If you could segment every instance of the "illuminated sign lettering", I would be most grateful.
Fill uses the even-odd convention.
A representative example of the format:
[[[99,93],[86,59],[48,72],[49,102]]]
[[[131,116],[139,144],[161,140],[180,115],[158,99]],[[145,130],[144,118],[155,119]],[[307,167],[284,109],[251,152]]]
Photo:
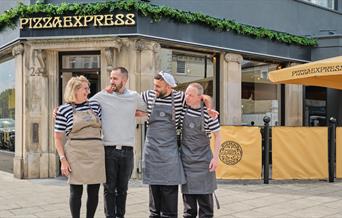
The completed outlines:
[[[122,26],[132,26],[136,24],[135,18],[135,14],[130,13],[126,14],[116,14],[96,15],[74,16],[67,16],[45,17],[20,18],[19,23],[21,30],[26,29],[43,29],[66,28],[84,28],[90,26],[99,27]]]

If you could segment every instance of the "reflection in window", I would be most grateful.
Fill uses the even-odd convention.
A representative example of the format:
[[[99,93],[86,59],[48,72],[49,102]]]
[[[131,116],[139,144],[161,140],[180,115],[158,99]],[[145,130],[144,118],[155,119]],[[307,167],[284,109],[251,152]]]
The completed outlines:
[[[15,63],[14,59],[1,63],[0,64],[0,149],[4,149],[14,151],[15,135]]]
[[[334,0],[305,0],[303,1],[309,2],[313,4],[314,4],[324,7],[331,9],[334,9]]]
[[[162,48],[160,54],[160,65],[162,70],[168,71],[172,73],[176,80],[178,85],[176,89],[181,90],[185,90],[188,84],[192,82],[197,82],[203,85],[205,93],[212,96],[213,94],[213,87],[214,65],[214,59],[211,55],[200,53],[184,51],[179,50]]]
[[[242,125],[263,125],[263,117],[266,115],[270,117],[271,121],[270,125],[280,125],[279,120],[280,116],[279,112],[280,102],[280,90],[278,85],[273,84],[269,81],[268,76],[269,71],[274,70],[277,65],[264,63],[261,62],[249,61],[244,60],[242,66]]]
[[[89,80],[90,84],[90,93],[88,97],[90,98],[97,93],[100,89],[100,53],[95,51],[90,51],[91,53],[82,52],[82,54],[74,54],[65,52],[61,53],[59,57],[61,61],[60,63],[60,74],[62,75],[62,79],[61,83],[62,85],[62,95],[63,97],[64,90],[67,83],[72,76],[78,76],[83,75]],[[61,103],[64,102],[60,96]],[[97,52],[99,54],[93,54]]]
[[[185,61],[183,61],[177,60],[177,71],[175,72],[180,73],[184,74],[185,72]]]
[[[62,68],[65,69],[81,69],[96,68],[100,68],[100,55],[63,55],[62,60],[63,65]]]

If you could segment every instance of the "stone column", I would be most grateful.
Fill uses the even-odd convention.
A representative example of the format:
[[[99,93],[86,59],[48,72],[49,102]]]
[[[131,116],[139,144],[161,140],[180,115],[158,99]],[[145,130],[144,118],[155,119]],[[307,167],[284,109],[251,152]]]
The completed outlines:
[[[140,39],[135,42],[135,48],[137,55],[137,63],[136,68],[137,73],[136,75],[140,77],[136,82],[137,88],[142,91],[148,90],[153,88],[153,78],[156,73],[161,70],[160,67],[159,60],[160,44],[155,42]]]
[[[135,41],[135,51],[137,55],[136,66],[136,80],[135,82],[136,86],[136,90],[143,91],[153,89],[153,78],[156,72],[160,71],[160,65],[158,64],[160,48],[160,44],[152,41],[148,41],[139,39],[140,40]],[[136,136],[137,140],[136,145],[137,149],[136,156],[136,163],[138,163],[137,167],[137,172],[139,172],[138,176],[141,176],[142,167],[141,163],[142,157],[142,153],[145,135],[145,128],[144,124],[147,119],[138,119],[137,123],[140,123],[138,133]]]
[[[144,91],[153,88],[153,76],[158,70],[158,56],[160,48],[160,45],[156,42],[139,39],[134,39],[122,38],[122,46],[118,53],[116,61],[119,66],[123,66],[127,68],[129,72],[129,83],[127,87],[138,92]],[[142,148],[144,141],[144,131],[145,133],[144,124],[145,120],[141,119],[137,119],[137,126],[135,147],[134,156],[135,157],[134,164],[134,168],[132,178],[141,178],[141,170]]]
[[[48,177],[56,177],[59,170],[59,158],[56,151],[54,139],[54,125],[55,121],[52,117],[52,112],[59,103],[59,98],[58,100],[59,92],[58,94],[59,86],[58,57],[58,52],[55,50],[45,50],[44,54],[46,55],[46,74],[48,81],[48,94],[49,92],[48,101],[47,112],[46,116],[48,120],[48,136],[42,136],[48,138],[43,140],[48,141],[47,146],[43,146],[46,148],[44,154],[45,160],[41,160],[41,167],[42,169],[42,164],[46,164],[48,168]],[[46,172],[46,170],[43,171]]]
[[[15,106],[16,104],[15,111],[15,135],[16,133],[15,142],[15,154],[13,168],[13,172],[15,177],[21,179],[24,177],[24,157],[25,153],[24,144],[24,133],[23,129],[24,115],[25,114],[24,109],[24,90],[23,88],[25,83],[24,80],[24,57],[23,59],[24,51],[24,47],[21,43],[13,48],[12,53],[15,58],[16,71],[15,80]]]
[[[242,115],[241,108],[241,65],[243,59],[241,55],[230,53],[221,54],[221,58],[220,64],[221,62],[220,73],[220,119],[221,125],[241,125],[241,113]]]
[[[49,117],[48,102],[49,97],[48,80],[46,69],[46,55],[43,50],[31,48],[31,55],[27,58],[29,67],[26,76],[27,81],[26,88],[26,119],[25,128],[26,136],[24,144],[26,152],[25,161],[25,169],[24,178],[45,178],[49,177],[49,150],[48,146],[49,140]]]
[[[298,85],[292,84],[294,85],[285,85],[285,125],[288,126],[302,126],[303,124],[303,87],[302,85]]]
[[[101,65],[106,67],[101,67],[101,87],[102,89],[109,85],[109,79],[112,69],[119,66],[117,62],[118,57],[117,54],[121,51],[122,41],[120,38],[116,38],[118,39],[113,40],[113,47],[109,47],[101,48]],[[127,66],[122,65],[125,67]]]

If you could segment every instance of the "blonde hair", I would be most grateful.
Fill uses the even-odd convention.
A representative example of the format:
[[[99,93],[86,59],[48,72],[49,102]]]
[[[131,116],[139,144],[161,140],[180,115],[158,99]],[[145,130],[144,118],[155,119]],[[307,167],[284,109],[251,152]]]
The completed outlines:
[[[89,86],[90,84],[87,78],[86,77],[81,75],[81,76],[72,77],[68,82],[65,88],[64,95],[64,101],[67,103],[75,103],[76,99],[76,91],[81,88],[82,84],[83,83],[87,83]]]

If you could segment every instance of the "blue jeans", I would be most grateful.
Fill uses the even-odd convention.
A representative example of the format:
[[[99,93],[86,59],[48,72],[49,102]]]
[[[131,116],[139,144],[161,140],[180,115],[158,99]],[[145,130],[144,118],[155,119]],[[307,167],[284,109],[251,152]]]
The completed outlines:
[[[106,218],[111,218],[124,217],[126,208],[126,204],[128,184],[129,180],[131,176],[134,164],[133,152],[133,148],[124,146],[121,150],[117,149],[113,146],[105,146],[105,155],[106,177],[106,182],[104,185],[104,209]]]

